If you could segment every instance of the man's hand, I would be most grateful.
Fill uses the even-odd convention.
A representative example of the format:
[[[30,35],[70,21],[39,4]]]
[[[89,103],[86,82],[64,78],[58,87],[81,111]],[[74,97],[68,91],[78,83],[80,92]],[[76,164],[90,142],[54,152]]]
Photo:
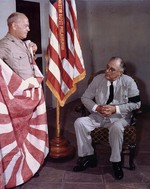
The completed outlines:
[[[104,117],[109,116],[116,112],[116,107],[113,105],[106,105],[102,106],[98,106],[96,109],[96,111],[103,115]]]
[[[34,54],[37,50],[37,45],[35,43],[31,42],[29,43],[29,47],[30,49],[31,47]]]
[[[31,40],[26,40],[25,42],[27,47],[28,47],[29,50],[32,56],[33,57],[34,57],[37,50],[37,45],[33,42],[29,41]]]

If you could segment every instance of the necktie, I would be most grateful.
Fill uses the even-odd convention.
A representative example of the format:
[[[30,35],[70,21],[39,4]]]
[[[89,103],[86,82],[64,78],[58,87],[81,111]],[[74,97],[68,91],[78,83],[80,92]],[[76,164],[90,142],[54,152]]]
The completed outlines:
[[[114,89],[113,82],[111,80],[111,84],[109,88],[109,97],[106,103],[106,104],[110,104],[113,100],[114,94]]]

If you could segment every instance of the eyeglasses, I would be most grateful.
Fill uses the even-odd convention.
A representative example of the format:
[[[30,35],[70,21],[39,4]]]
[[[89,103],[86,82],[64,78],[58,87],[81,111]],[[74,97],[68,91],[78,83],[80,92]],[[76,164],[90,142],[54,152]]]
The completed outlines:
[[[112,67],[107,66],[106,69],[107,71],[112,72],[116,72],[120,70],[117,70]]]

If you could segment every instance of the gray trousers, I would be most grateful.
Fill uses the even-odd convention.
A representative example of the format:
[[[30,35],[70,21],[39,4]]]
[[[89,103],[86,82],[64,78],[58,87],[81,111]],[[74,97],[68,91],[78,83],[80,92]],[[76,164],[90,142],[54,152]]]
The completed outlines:
[[[77,119],[74,124],[77,142],[78,154],[79,157],[83,157],[85,156],[94,154],[94,150],[92,146],[92,139],[90,134],[92,130],[93,130],[98,127],[104,127],[109,129],[109,143],[111,148],[111,152],[110,161],[113,162],[120,162],[121,160],[121,155],[123,140],[124,127],[128,125],[127,121],[126,120],[122,118],[117,120],[114,120],[114,122],[110,122],[109,118],[104,119],[99,123],[97,122],[93,119],[87,116],[88,117],[82,117]]]

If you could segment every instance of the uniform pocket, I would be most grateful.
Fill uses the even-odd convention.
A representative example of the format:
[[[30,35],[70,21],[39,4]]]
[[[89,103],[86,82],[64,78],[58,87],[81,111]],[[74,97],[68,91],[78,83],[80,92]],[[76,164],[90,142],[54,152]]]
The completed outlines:
[[[28,58],[26,57],[28,56],[24,53],[19,53],[21,52],[17,53],[13,53],[14,60],[15,59],[19,61],[22,59]]]
[[[28,57],[26,53],[22,53],[21,51],[21,53],[19,52],[17,53],[18,52],[13,53],[13,57],[14,61],[13,60],[14,64],[13,67],[14,65],[15,69],[22,69],[23,63],[27,61],[28,59]]]

